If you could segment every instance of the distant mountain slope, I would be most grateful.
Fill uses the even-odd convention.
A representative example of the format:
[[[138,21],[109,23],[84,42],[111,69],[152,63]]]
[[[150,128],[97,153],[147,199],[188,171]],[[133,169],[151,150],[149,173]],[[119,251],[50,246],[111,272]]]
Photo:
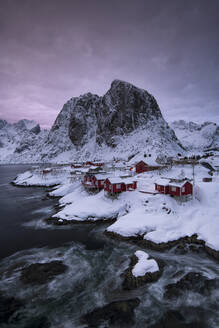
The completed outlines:
[[[196,150],[201,151],[215,148],[219,148],[219,126],[215,123],[210,122],[206,122],[202,124],[197,124],[193,122],[187,122],[183,120],[172,122],[171,126],[174,130],[177,136],[182,143],[185,148],[189,150]]]
[[[25,162],[32,162],[34,151],[35,148],[35,157],[39,157],[36,151],[36,145],[40,144],[41,141],[47,137],[47,131],[41,131],[39,124],[35,122],[24,119],[17,122],[13,124],[11,124],[4,120],[0,120],[0,162],[4,163]],[[37,151],[41,151],[41,149]]]
[[[2,145],[0,152],[0,162],[14,162],[18,163],[31,162],[64,162],[76,160],[99,159],[108,160],[117,157],[126,159],[131,156],[139,156],[150,153],[152,158],[163,155],[169,156],[185,152],[174,132],[163,118],[159,107],[154,97],[146,91],[138,88],[129,83],[118,80],[112,82],[110,88],[103,97],[89,93],[70,99],[63,107],[56,119],[49,133],[44,131],[40,132],[40,128],[31,121],[23,120],[15,124],[11,125],[4,121],[0,121],[0,133]]]

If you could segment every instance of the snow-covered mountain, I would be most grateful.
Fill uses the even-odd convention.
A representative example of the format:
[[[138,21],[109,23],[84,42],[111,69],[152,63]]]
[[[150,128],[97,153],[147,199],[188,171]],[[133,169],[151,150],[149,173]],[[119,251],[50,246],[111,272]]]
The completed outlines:
[[[21,128],[17,129],[14,123],[12,130],[15,132],[8,142],[3,141],[2,150],[11,148],[6,157],[2,157],[4,152],[0,153],[1,162],[5,161],[16,162],[64,162],[76,160],[99,159],[107,160],[116,157],[127,159],[128,157],[139,156],[146,154],[150,154],[155,158],[159,155],[174,155],[178,153],[184,153],[184,150],[176,136],[173,130],[164,119],[162,115],[159,107],[154,97],[146,91],[138,88],[129,83],[118,80],[112,82],[110,88],[103,97],[88,93],[78,97],[72,98],[64,105],[48,134],[40,132],[37,134],[33,131],[36,127],[27,128],[27,124],[25,120],[19,121],[19,126],[24,124],[25,128]],[[3,134],[5,139],[6,131],[10,125],[1,120],[0,127],[1,131],[5,131]]]
[[[13,124],[11,124],[4,120],[0,120],[0,162],[2,163],[27,162],[31,162],[31,158],[34,151],[38,147],[35,147],[39,144],[47,137],[48,133],[47,130],[41,131],[39,124],[34,121],[30,120],[23,119]]]
[[[73,98],[65,104],[62,110],[58,116],[50,132],[49,137],[51,143],[56,150],[61,152],[65,143],[65,151],[70,152],[72,159],[110,159],[113,157],[120,157],[127,158],[130,156],[139,154],[150,153],[155,157],[161,154],[171,155],[183,151],[181,145],[174,132],[163,118],[160,110],[155,98],[146,91],[138,88],[126,82],[114,80],[106,94],[102,97],[88,93],[77,98]],[[72,144],[66,142],[68,134]]]
[[[205,150],[219,148],[219,126],[215,123],[210,122],[206,122],[202,124],[197,124],[193,122],[185,122],[183,119],[178,121],[174,121],[171,125],[180,141],[181,141],[184,147],[189,150],[199,151],[201,152]]]

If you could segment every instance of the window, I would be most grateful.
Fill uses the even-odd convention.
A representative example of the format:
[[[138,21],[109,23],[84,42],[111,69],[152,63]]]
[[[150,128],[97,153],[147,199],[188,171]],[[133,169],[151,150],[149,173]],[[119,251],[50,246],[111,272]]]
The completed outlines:
[[[176,187],[171,187],[171,190],[175,192],[176,192]]]
[[[118,189],[121,188],[121,184],[117,184],[116,186]]]
[[[185,191],[185,187],[183,187],[182,190],[183,194]]]

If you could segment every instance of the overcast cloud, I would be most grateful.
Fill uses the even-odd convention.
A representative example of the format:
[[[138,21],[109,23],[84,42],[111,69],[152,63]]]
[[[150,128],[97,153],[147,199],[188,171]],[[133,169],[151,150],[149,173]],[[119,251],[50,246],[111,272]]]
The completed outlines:
[[[114,78],[127,81],[147,90],[155,96],[165,118],[169,121],[177,119],[193,120],[198,122],[209,121],[219,122],[219,0],[164,0],[109,0],[0,0],[0,117],[12,122],[25,118],[37,120],[43,127],[50,127],[65,102],[70,98],[88,92],[104,95]]]

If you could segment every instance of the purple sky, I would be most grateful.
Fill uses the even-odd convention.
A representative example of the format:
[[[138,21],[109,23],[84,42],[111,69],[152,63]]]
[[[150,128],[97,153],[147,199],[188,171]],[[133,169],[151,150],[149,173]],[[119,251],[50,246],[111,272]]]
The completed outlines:
[[[219,0],[214,0],[115,0],[0,0],[0,118],[13,122],[23,118],[36,120],[44,127],[50,127],[65,102],[70,98],[90,91],[102,96],[110,86],[111,81],[116,78],[127,81],[147,90],[155,96],[165,118],[169,121],[177,119],[193,120],[199,122],[207,120],[219,123]]]

